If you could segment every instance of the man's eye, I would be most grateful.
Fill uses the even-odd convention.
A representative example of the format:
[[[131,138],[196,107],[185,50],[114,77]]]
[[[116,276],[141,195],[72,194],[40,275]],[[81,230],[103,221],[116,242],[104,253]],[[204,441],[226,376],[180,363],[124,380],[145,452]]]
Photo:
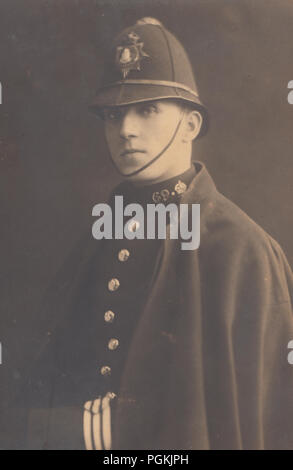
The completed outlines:
[[[154,114],[152,113],[157,113],[157,106],[154,104],[149,104],[147,105],[143,105],[140,109],[140,113],[146,116],[149,115]]]
[[[117,110],[107,110],[105,111],[104,112],[104,119],[108,121],[115,121],[120,119],[122,114],[121,111]]]

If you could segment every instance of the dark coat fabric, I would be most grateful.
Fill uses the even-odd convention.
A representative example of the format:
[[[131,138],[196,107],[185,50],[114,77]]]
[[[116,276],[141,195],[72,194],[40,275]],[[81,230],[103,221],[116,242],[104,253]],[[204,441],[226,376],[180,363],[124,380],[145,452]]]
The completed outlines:
[[[181,250],[181,240],[167,238],[160,245],[152,262],[151,278],[132,331],[120,376],[113,427],[113,449],[293,449],[293,367],[288,361],[288,342],[293,339],[292,299],[293,295],[293,274],[279,245],[238,207],[218,192],[210,175],[202,163],[195,161],[196,175],[180,199],[181,203],[200,204],[201,239],[199,249],[187,251]],[[94,312],[98,301],[95,287],[101,284],[100,243],[92,240],[81,245],[62,275],[53,297],[49,299],[39,321],[43,331],[34,337],[36,354],[32,360],[33,368],[27,373],[26,390],[14,402],[8,422],[12,423],[16,416],[19,447],[34,448],[83,448],[82,436],[74,437],[74,429],[82,428],[82,401],[96,391],[97,358],[84,343],[90,330],[96,343],[101,343],[104,332],[100,328],[100,333],[90,324],[85,312]],[[74,352],[64,359],[64,345],[75,344]],[[65,429],[66,439],[57,438],[53,427]],[[132,305],[136,305],[134,291]]]

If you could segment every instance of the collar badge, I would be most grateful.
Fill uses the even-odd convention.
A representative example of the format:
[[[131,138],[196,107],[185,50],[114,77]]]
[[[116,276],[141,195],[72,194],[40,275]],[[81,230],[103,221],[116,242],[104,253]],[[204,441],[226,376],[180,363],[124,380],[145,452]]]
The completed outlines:
[[[141,60],[144,58],[149,56],[143,49],[144,43],[140,41],[139,36],[134,32],[130,32],[127,36],[126,44],[116,47],[116,64],[120,70],[124,80],[128,74],[132,70],[141,71]]]
[[[157,191],[152,194],[152,198],[153,202],[158,203],[162,203],[167,202],[170,198],[172,196],[174,197],[176,194],[179,195],[185,192],[187,188],[186,184],[180,180],[178,180],[178,181],[174,188],[175,191],[170,192],[168,189],[164,189],[159,192],[160,191]]]
[[[177,194],[181,194],[186,191],[187,185],[185,183],[180,180],[179,180],[177,184],[175,186],[175,188],[174,188]]]

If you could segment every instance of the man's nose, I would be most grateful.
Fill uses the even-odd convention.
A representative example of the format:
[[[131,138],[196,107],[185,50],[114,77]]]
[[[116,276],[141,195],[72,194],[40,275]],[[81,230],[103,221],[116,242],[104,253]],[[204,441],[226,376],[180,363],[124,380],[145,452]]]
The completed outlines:
[[[134,109],[130,108],[125,111],[121,120],[120,133],[121,138],[124,139],[128,139],[132,137],[137,137],[139,133],[139,125],[136,113]]]

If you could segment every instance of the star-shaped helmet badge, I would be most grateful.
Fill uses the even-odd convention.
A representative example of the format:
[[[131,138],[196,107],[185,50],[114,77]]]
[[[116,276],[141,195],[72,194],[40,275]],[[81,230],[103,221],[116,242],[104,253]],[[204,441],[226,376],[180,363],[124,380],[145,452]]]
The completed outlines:
[[[116,49],[116,65],[120,70],[124,80],[127,76],[131,70],[141,70],[141,60],[146,57],[150,56],[145,52],[143,50],[144,43],[140,41],[139,36],[134,32],[132,32],[127,35],[127,38],[124,45],[118,46]]]

